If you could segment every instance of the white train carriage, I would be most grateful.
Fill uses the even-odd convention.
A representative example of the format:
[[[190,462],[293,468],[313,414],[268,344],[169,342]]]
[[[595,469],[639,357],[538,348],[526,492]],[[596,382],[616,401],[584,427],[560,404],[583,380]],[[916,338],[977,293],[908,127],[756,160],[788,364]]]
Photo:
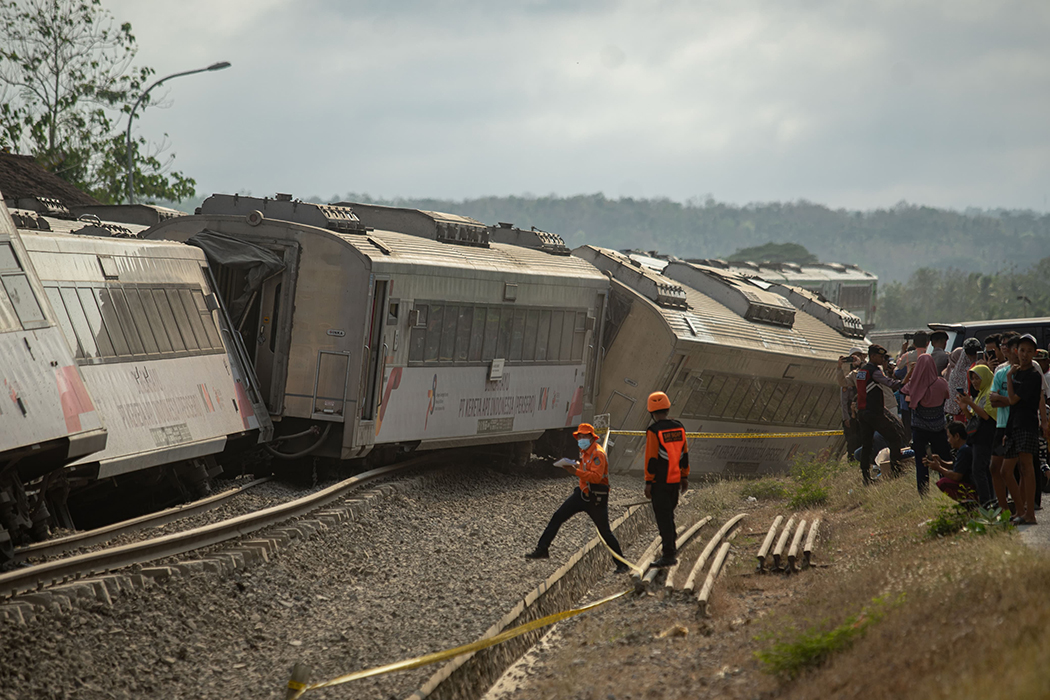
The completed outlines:
[[[170,464],[190,491],[205,492],[208,477],[218,471],[212,458],[223,451],[230,439],[258,431],[263,438],[270,423],[255,394],[250,375],[223,327],[227,322],[207,278],[207,261],[200,248],[167,242],[137,240],[133,234],[144,227],[55,218],[24,211],[16,213],[25,246],[78,367],[110,434],[105,449],[74,461],[69,472],[79,485],[92,485],[118,476],[120,482],[156,476],[143,470]]]
[[[609,281],[586,262],[570,256],[560,239],[547,233],[484,225],[470,219],[428,212],[359,205],[315,205],[280,196],[275,200],[216,195],[205,201],[197,216],[168,221],[148,231],[148,237],[197,242],[212,249],[212,264],[238,326],[244,328],[270,413],[279,424],[276,437],[297,435],[279,447],[283,452],[353,459],[368,455],[377,445],[406,450],[531,441],[591,416],[596,352]],[[280,263],[255,277],[271,276],[251,293],[243,286],[250,275],[233,265],[252,257],[252,246],[264,249],[258,258],[275,257]],[[247,244],[242,252],[231,250],[231,241]],[[237,295],[250,301],[234,304]]]
[[[64,512],[63,486],[54,476],[70,461],[105,448],[107,436],[99,411],[78,370],[18,232],[0,196],[0,358],[0,465],[0,564],[11,557],[14,546],[47,537],[50,515],[48,499],[58,494],[50,506]]]
[[[713,433],[797,433],[840,428],[839,388],[835,380],[836,360],[862,341],[859,320],[802,290],[791,290],[792,301],[769,290],[770,285],[705,266],[678,262],[668,263],[662,274],[618,252],[585,245],[573,253],[611,275],[612,282],[597,411],[610,413],[612,428],[641,431],[650,423],[645,401],[651,391],[666,391],[672,402],[672,416],[681,419],[689,431]],[[797,453],[841,450],[842,437],[815,436],[780,439],[758,438],[703,438],[690,441],[691,467],[697,475],[748,475],[785,471]],[[644,468],[644,438],[617,437],[610,453],[612,470],[638,472]]]

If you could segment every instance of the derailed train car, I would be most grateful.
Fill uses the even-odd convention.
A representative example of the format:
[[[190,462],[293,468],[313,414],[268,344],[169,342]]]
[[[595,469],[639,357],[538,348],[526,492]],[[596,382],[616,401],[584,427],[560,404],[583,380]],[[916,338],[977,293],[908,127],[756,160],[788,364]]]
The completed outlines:
[[[859,319],[803,290],[782,286],[778,288],[790,301],[761,280],[750,280],[714,267],[671,261],[661,274],[621,253],[586,245],[573,253],[609,274],[612,286],[604,342],[604,355],[596,411],[610,413],[614,429],[640,431],[649,424],[645,398],[653,391],[666,391],[672,402],[673,412],[690,431],[713,433],[798,433],[839,428],[839,388],[835,380],[836,360],[864,339]],[[797,453],[841,450],[842,437],[815,436],[782,439],[750,438],[703,438],[690,441],[691,465],[696,475],[749,475],[786,470]],[[612,469],[623,472],[643,470],[644,437],[616,437],[609,455]]]
[[[46,538],[52,516],[64,517],[65,484],[61,474],[62,467],[74,460],[105,448],[108,435],[90,392],[85,385],[19,233],[0,197],[0,358],[0,379],[3,383],[0,392],[0,564],[12,558],[14,546]]]
[[[250,368],[231,335],[228,321],[212,291],[205,256],[198,248],[168,242],[138,240],[133,234],[145,226],[108,225],[93,217],[86,220],[15,210],[22,241],[39,278],[43,294],[56,319],[58,336],[66,345],[108,431],[106,447],[72,461],[63,472],[73,491],[71,503],[76,518],[101,504],[114,516],[135,514],[143,485],[150,488],[158,505],[207,491],[209,478],[221,471],[216,459],[235,438],[266,439],[272,427],[255,393]],[[136,498],[112,497],[114,487],[135,487]],[[92,523],[90,517],[76,524]]]
[[[221,291],[252,355],[266,405],[275,422],[280,454],[388,459],[410,450],[514,443],[519,456],[527,456],[535,441],[564,439],[569,427],[590,416],[600,329],[608,287],[606,277],[570,252],[556,235],[504,226],[489,227],[471,219],[438,213],[361,205],[317,205],[280,196],[275,200],[216,194],[204,202],[197,216],[177,218],[152,228],[146,236],[194,243],[207,249]]]

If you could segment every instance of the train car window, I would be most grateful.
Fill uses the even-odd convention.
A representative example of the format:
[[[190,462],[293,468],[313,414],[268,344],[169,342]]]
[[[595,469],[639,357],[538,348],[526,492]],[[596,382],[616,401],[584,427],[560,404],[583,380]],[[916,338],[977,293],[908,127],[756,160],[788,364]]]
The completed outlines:
[[[160,289],[154,289],[151,293],[157,308],[159,317],[164,327],[174,352],[186,352],[186,346],[179,329],[178,324],[167,296],[164,290]]]
[[[474,315],[474,309],[470,306],[461,306],[459,310],[456,334],[456,340],[455,361],[460,362],[464,362],[468,360],[471,341],[472,322]]]
[[[786,392],[786,383],[777,381],[773,383],[770,392],[769,400],[765,404],[764,410],[759,420],[766,423],[772,422],[777,410],[784,399]]]
[[[20,330],[21,325],[16,316],[13,305],[2,285],[0,285],[0,331]]]
[[[84,354],[77,337],[66,309],[59,289],[52,287],[45,287],[45,292],[58,319],[61,328],[66,339],[67,345],[74,350],[74,354],[77,359],[82,358]]]
[[[424,361],[428,362],[437,361],[440,350],[441,332],[443,325],[443,315],[444,307],[440,305],[431,305],[429,311],[425,350]]]
[[[526,316],[526,310],[518,308],[514,310],[512,323],[509,359],[513,361],[522,361]]]
[[[144,307],[141,301],[138,289],[123,289],[123,291],[135,325],[147,354],[159,354],[160,347],[153,333]]]
[[[224,349],[222,343],[221,338],[215,324],[213,313],[207,308],[207,304],[202,291],[194,289],[191,293],[201,319],[202,324],[209,341],[211,349]],[[277,334],[277,329],[276,322],[278,305],[275,302],[275,323],[271,337],[272,344]],[[277,293],[279,299],[281,285],[277,284]]]
[[[550,331],[548,341],[547,360],[554,362],[558,361],[562,359],[561,355],[562,337],[564,322],[564,311],[552,311],[551,316]]]
[[[723,389],[727,379],[726,375],[714,374],[705,380],[706,390],[695,390],[690,400],[692,404],[695,397],[695,404],[689,412],[698,417],[702,417],[715,415],[714,410],[717,400]]]
[[[756,378],[752,386],[752,391],[754,398],[746,415],[746,420],[753,422],[758,422],[767,404],[771,397],[770,393],[772,389],[772,384]]]
[[[567,361],[571,360],[575,323],[575,313],[570,311],[565,311],[563,315],[563,324],[562,343],[560,355],[562,361]]]
[[[173,352],[173,347],[167,333],[154,297],[152,291],[147,289],[128,290],[130,303],[132,292],[136,302],[143,307],[145,317],[158,346],[159,350],[162,354],[169,354]]]
[[[552,312],[548,310],[544,310],[540,312],[537,330],[536,347],[536,353],[535,357],[536,361],[546,361],[548,356],[549,335],[550,329]]]
[[[199,312],[198,312],[190,290],[186,289],[179,289],[178,293],[184,307],[189,323],[197,342],[198,347],[202,350],[209,348],[209,342]],[[276,313],[277,309],[275,304],[274,310]]]
[[[468,361],[473,362],[481,361],[484,339],[484,332],[486,315],[486,311],[485,307],[475,307],[473,310],[473,316],[470,334],[470,341],[468,357]]]
[[[387,325],[397,325],[399,316],[399,300],[393,299],[388,302]]]
[[[452,362],[455,356],[455,345],[457,333],[457,326],[459,318],[459,307],[454,305],[445,307],[440,347],[439,360],[443,362]]]
[[[508,358],[510,341],[513,322],[514,309],[509,307],[505,307],[501,309],[498,339],[495,358]]]
[[[190,326],[190,321],[177,290],[168,289],[164,292],[175,319],[176,325],[181,335],[182,339],[187,351],[195,352],[200,349]]]
[[[5,274],[0,279],[10,301],[20,321],[23,328],[33,324],[45,323],[46,319],[32,289],[27,277],[23,272],[16,274]]]
[[[841,389],[835,388],[825,388],[820,399],[820,403],[814,412],[810,425],[818,427],[826,424],[829,420],[829,414],[831,414],[833,409],[839,409],[838,395]]]
[[[482,357],[482,361],[489,361],[495,357],[499,332],[500,314],[500,307],[486,307],[486,319]]]
[[[425,323],[428,316],[428,306],[416,304],[413,310],[418,321],[411,330],[409,353],[409,362],[422,362],[424,359],[424,353],[427,329]]]
[[[130,356],[132,353],[110,294],[110,289],[95,289],[96,302],[100,310],[105,328],[113,344],[115,356]]]
[[[577,362],[582,361],[586,334],[586,321],[587,317],[586,312],[576,312],[573,334],[571,359]]]
[[[524,332],[522,359],[524,361],[535,361],[537,334],[539,319],[539,310],[532,309],[527,311]]]
[[[713,417],[720,417],[724,415],[737,388],[738,382],[738,377],[727,376],[723,387],[708,413]]]
[[[791,424],[800,425],[804,424],[807,412],[806,408],[809,403],[814,388],[810,385],[800,385],[794,404],[787,415],[787,419]]]
[[[797,399],[799,389],[799,385],[792,383],[784,383],[784,389],[785,395],[773,416],[772,422],[776,424],[782,424],[789,423],[788,416],[790,410]]]
[[[737,389],[726,410],[726,416],[731,416],[735,418],[742,419],[745,417],[753,404],[756,393],[754,386],[759,382],[749,377],[740,378]]]
[[[77,294],[91,332],[97,346],[100,357],[116,357],[116,353],[107,330],[93,290],[89,288],[77,288]]]
[[[76,290],[71,288],[63,288],[59,290],[77,338],[81,351],[81,356],[88,358],[98,358],[101,354],[95,342],[94,337]]]
[[[21,272],[21,268],[14,253],[13,249],[10,242],[0,242],[0,272]]]
[[[129,347],[133,355],[146,355],[147,348],[127,301],[122,289],[112,288],[111,293],[112,301]]]

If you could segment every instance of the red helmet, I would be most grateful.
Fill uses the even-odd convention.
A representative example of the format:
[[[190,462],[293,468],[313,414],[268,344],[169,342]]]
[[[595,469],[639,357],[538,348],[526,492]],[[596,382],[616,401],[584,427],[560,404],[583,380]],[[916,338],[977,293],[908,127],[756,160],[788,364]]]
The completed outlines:
[[[647,408],[648,412],[654,412],[662,410],[668,410],[672,407],[670,401],[667,395],[663,392],[658,392],[650,393],[647,403]]]

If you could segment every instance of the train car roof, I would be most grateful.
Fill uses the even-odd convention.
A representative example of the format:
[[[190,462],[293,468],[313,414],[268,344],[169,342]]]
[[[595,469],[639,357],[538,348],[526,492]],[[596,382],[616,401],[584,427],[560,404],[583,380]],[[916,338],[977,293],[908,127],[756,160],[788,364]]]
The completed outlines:
[[[144,235],[151,238],[164,236],[174,229],[183,235],[190,230],[218,232],[235,237],[241,233],[276,226],[340,241],[370,261],[373,271],[403,270],[408,266],[451,268],[504,275],[522,275],[572,279],[581,284],[606,285],[606,278],[591,265],[559,249],[560,238],[541,231],[522,231],[504,226],[490,227],[467,217],[425,211],[361,205],[365,221],[359,219],[351,206],[314,204],[285,198],[272,200],[230,195],[212,195],[202,206],[198,215],[170,220],[147,231]],[[373,228],[366,224],[374,217],[377,223],[402,227],[401,231]]]
[[[837,263],[813,263],[809,264],[781,263],[729,262],[719,259],[690,259],[686,261],[726,270],[746,276],[755,276],[772,281],[782,281],[794,284],[819,281],[862,282],[877,281],[877,276],[853,264]]]
[[[604,266],[619,266],[634,270],[635,282],[628,276],[612,274],[615,279],[654,307],[663,317],[669,328],[681,341],[696,342],[763,350],[776,353],[835,360],[859,343],[857,339],[844,336],[828,325],[800,309],[795,309],[794,320],[790,327],[749,320],[719,301],[688,286],[666,277],[652,269],[632,262],[628,256],[615,251],[586,245],[574,251],[574,255],[583,255],[587,259],[593,257],[598,265],[604,265],[598,258],[605,257]],[[662,284],[679,288],[688,308],[663,304],[642,291],[647,284]]]

